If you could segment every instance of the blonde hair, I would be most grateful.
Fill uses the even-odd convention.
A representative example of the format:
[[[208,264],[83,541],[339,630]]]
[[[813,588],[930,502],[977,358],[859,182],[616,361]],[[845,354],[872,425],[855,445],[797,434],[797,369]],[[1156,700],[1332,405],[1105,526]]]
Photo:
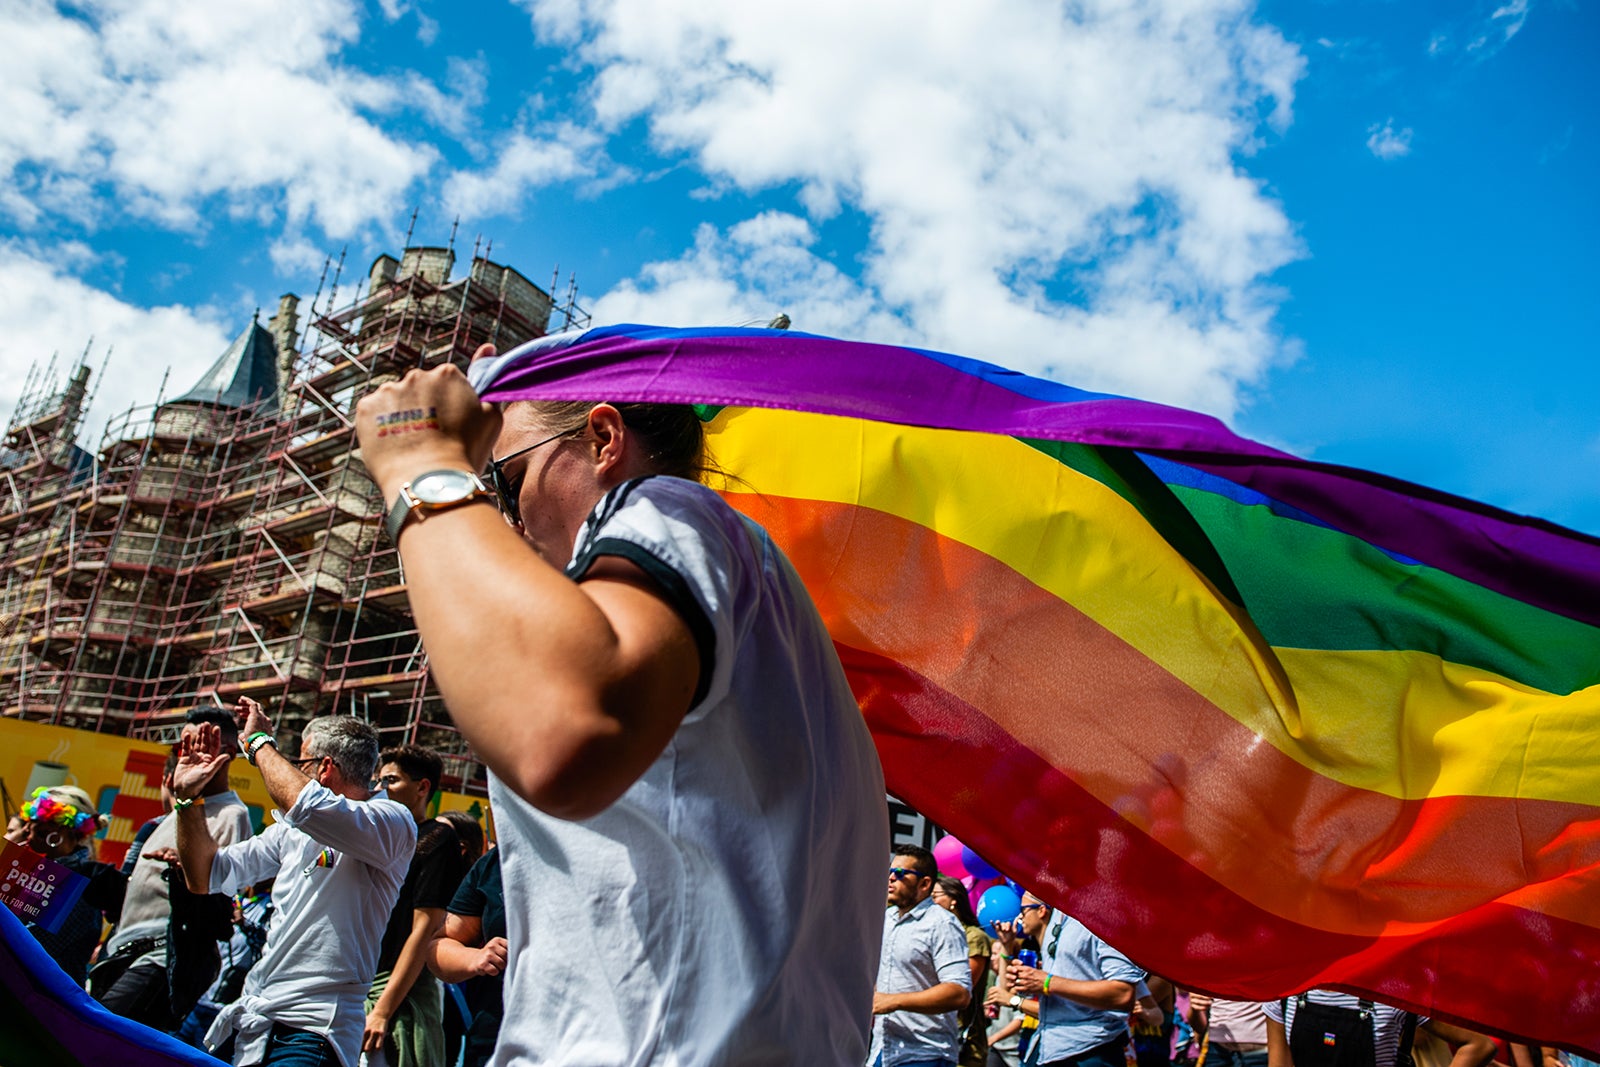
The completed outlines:
[[[109,819],[98,812],[92,800],[84,789],[69,785],[57,785],[35,789],[30,799],[22,807],[22,815],[31,821],[52,823],[76,835],[90,837],[109,825]]]

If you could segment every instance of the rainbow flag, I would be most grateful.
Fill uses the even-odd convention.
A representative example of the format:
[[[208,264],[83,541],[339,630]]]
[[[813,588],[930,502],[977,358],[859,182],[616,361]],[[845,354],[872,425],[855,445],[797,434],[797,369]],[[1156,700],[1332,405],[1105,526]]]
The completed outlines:
[[[876,740],[891,790],[1152,971],[1220,995],[1266,1000],[1314,986],[1342,988],[1475,1027],[1593,1053],[1600,1040],[1600,540],[1367,472],[1307,461],[1238,437],[1209,416],[1039,380],[953,355],[763,329],[679,330],[624,326],[543,339],[472,368],[483,397],[701,403],[725,499],[768,529],[798,568],[826,620]]]
[[[10,910],[0,906],[0,1066],[19,1067],[223,1067],[223,1062],[153,1029],[112,1014],[71,981]]]

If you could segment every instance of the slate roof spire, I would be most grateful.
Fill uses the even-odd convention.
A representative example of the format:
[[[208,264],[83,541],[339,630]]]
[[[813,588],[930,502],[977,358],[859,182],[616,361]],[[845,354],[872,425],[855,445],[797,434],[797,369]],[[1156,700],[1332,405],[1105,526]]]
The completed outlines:
[[[277,350],[273,335],[254,320],[230,345],[192,389],[169,403],[200,403],[232,408],[244,407],[260,401],[276,401],[278,388]]]

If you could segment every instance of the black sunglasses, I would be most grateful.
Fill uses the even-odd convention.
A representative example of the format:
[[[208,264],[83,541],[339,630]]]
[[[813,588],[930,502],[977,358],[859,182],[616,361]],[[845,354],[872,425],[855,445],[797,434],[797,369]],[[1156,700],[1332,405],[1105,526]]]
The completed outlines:
[[[510,462],[552,441],[575,434],[587,426],[587,418],[584,423],[560,432],[500,458],[491,460],[488,466],[487,478],[497,497],[497,502],[504,518],[513,526],[520,529],[522,525],[518,500],[523,479],[522,473],[514,481],[506,475],[505,468]]]

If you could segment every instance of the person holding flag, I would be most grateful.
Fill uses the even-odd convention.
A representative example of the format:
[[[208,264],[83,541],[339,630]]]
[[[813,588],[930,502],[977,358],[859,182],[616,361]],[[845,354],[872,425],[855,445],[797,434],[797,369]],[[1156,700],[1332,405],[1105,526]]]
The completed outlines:
[[[882,921],[874,901],[889,848],[880,764],[829,635],[792,566],[767,535],[697,481],[703,464],[701,422],[689,406],[594,403],[484,405],[459,370],[446,364],[379,387],[356,407],[362,459],[392,504],[386,526],[398,545],[431,670],[453,719],[491,773],[491,794],[502,847],[508,935],[504,1021],[495,1063],[623,1064],[863,1061]]]

